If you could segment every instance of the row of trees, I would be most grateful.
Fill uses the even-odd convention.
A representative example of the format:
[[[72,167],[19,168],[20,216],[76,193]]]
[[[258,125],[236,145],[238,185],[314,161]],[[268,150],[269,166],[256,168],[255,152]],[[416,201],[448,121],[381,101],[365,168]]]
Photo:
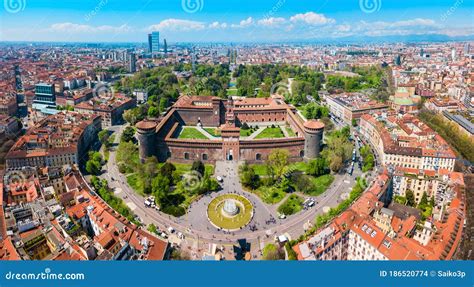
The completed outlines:
[[[442,137],[452,146],[464,157],[471,162],[474,162],[474,139],[470,137],[459,128],[456,124],[446,120],[442,114],[437,113],[426,110],[422,110],[419,114],[419,118],[434,130]]]
[[[329,115],[329,108],[324,106],[319,105],[313,102],[306,104],[303,108],[303,115],[308,119],[316,119],[327,118]]]
[[[343,167],[345,162],[351,158],[353,147],[352,143],[348,140],[350,133],[350,128],[347,126],[340,130],[335,130],[329,133],[326,133],[325,140],[326,138],[326,145],[325,149],[320,154],[325,158],[328,163],[330,169],[335,172],[339,172]]]
[[[109,186],[107,180],[105,179],[100,180],[97,176],[92,176],[91,183],[95,190],[104,201],[111,207],[120,214],[125,217],[130,221],[138,225],[140,224],[135,220],[133,212],[130,209],[123,201],[120,197],[115,196],[113,192]]]
[[[360,148],[360,154],[362,158],[363,162],[362,171],[365,172],[366,172],[373,169],[374,167],[375,161],[374,156],[369,145],[364,145],[364,146]]]
[[[317,216],[315,220],[315,225],[303,235],[299,237],[297,241],[302,241],[313,235],[318,229],[324,226],[334,218],[349,208],[349,207],[356,199],[360,197],[366,188],[367,184],[366,180],[361,178],[357,178],[355,184],[350,193],[349,198],[343,201],[336,207],[330,209],[328,213],[325,213]]]
[[[87,173],[94,175],[99,175],[101,172],[102,166],[104,162],[103,158],[100,152],[89,151],[88,156],[88,160],[87,160],[85,168]]]

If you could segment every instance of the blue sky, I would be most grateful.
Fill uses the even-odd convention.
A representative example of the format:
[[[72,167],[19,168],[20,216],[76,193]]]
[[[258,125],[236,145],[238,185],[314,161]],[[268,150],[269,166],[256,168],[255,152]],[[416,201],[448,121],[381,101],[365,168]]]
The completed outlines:
[[[232,42],[257,41],[320,40],[359,36],[396,36],[426,34],[439,34],[451,36],[474,35],[474,0],[281,0],[131,0],[127,1],[115,0],[83,0],[79,1],[27,0],[5,0],[0,15],[0,41],[22,41],[145,42],[147,33],[152,30],[157,30],[170,42],[200,42],[219,41]]]

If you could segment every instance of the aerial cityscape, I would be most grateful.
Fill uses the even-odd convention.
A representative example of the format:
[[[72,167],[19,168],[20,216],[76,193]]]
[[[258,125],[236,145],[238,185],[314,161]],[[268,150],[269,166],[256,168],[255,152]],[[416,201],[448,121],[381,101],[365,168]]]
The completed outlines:
[[[194,260],[198,261],[321,260],[474,260],[474,26],[473,1],[442,1],[423,12],[416,4],[394,8],[392,1],[356,1],[346,6],[340,1],[263,1],[250,7],[250,1],[236,5],[234,13],[220,1],[127,1],[86,1],[82,4],[54,3],[58,16],[45,8],[53,1],[4,1],[0,30],[0,260]]]

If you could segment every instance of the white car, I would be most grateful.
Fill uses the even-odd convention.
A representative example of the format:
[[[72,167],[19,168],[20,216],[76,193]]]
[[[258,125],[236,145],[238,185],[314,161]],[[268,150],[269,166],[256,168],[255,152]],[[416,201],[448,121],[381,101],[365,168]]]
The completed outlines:
[[[216,178],[218,182],[223,182],[223,178],[221,176],[217,176]]]
[[[171,233],[173,233],[175,231],[173,227],[169,226],[171,227],[168,227],[168,231]]]

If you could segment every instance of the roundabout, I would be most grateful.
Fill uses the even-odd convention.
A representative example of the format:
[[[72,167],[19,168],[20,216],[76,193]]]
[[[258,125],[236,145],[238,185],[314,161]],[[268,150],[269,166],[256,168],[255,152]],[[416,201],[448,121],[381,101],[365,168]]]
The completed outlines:
[[[253,217],[254,212],[252,203],[244,196],[236,194],[224,194],[216,197],[211,200],[207,207],[207,217],[209,221],[214,227],[227,231],[234,231],[239,230],[246,226],[250,222]]]

